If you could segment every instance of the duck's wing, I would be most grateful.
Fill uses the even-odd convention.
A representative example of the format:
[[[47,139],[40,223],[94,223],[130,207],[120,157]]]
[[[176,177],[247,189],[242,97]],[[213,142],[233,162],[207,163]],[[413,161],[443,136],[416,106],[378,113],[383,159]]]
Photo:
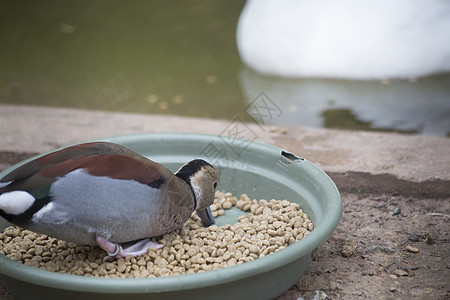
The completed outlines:
[[[3,186],[0,190],[0,193],[16,190],[21,190],[29,192],[50,185],[56,180],[77,169],[82,169],[91,175],[96,176],[106,176],[116,179],[123,179],[134,180],[144,184],[153,185],[158,185],[163,183],[167,176],[170,176],[170,172],[160,165],[148,159],[143,157],[127,148],[117,144],[102,142],[95,142],[76,145],[51,153],[31,161],[12,171],[0,180]]]
[[[92,187],[95,191],[109,191],[108,185],[110,182],[126,186],[126,182],[143,184],[155,189],[157,189],[174,175],[168,169],[125,148],[118,147],[113,144],[97,144],[79,145],[61,150],[30,162],[21,167],[19,171],[14,174],[16,176],[7,175],[4,180],[8,180],[0,190],[0,214],[11,222],[19,224],[25,223],[32,219],[34,214],[51,202],[78,203],[94,201],[99,197],[93,191],[86,188],[90,182],[77,180],[80,171],[93,179],[102,178],[105,185]],[[61,181],[70,190],[53,188]],[[122,179],[119,183],[113,179]],[[107,199],[114,200],[114,195]]]
[[[136,156],[137,154],[131,150],[121,145],[105,142],[93,142],[87,143],[79,144],[62,149],[33,160],[19,167],[0,179],[0,183],[5,183],[25,179],[45,169],[59,164],[69,160],[75,160],[79,158],[96,155],[118,155],[120,154],[130,156]]]

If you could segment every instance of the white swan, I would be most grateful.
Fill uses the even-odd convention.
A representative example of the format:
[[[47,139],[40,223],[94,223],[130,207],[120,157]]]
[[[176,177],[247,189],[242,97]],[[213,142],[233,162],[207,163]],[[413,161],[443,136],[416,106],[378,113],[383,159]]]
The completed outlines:
[[[337,0],[248,0],[240,16],[237,31],[237,46],[243,62],[258,72],[263,74],[287,77],[317,77],[359,79],[404,78],[418,77],[450,71],[450,0]]]

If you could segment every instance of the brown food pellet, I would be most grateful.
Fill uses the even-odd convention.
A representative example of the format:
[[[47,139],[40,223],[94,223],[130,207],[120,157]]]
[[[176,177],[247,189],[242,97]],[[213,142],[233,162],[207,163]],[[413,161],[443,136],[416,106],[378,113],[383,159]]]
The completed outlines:
[[[227,201],[223,203],[222,207],[225,209],[231,209],[233,205],[231,201]]]
[[[242,194],[238,199],[230,193],[216,192],[215,200],[211,207],[214,217],[224,215],[225,211],[235,207],[249,213],[239,217],[236,224],[231,225],[203,227],[200,219],[195,213],[182,228],[151,240],[166,245],[160,249],[149,249],[148,253],[136,258],[129,256],[120,259],[103,262],[106,252],[97,246],[86,246],[60,240],[16,227],[8,227],[0,235],[0,253],[10,259],[35,267],[50,271],[82,276],[126,278],[161,277],[202,272],[237,265],[263,257],[280,250],[296,242],[313,230],[313,224],[301,209],[299,204],[283,200],[257,200],[249,198],[247,194]]]

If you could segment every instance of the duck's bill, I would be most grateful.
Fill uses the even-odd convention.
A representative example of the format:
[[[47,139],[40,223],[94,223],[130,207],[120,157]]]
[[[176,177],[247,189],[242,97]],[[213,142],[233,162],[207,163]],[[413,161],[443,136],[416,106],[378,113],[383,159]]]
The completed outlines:
[[[196,211],[197,215],[199,216],[203,223],[205,227],[207,227],[214,224],[215,222],[215,220],[212,214],[210,207],[206,207],[208,208],[197,210]]]

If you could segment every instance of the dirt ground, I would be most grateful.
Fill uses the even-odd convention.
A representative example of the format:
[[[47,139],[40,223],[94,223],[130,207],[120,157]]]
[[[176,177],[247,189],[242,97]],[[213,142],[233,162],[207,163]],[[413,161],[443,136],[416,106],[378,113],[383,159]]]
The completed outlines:
[[[328,297],[321,299],[450,299],[450,265],[449,230],[450,198],[415,198],[382,194],[355,194],[343,193],[344,213],[339,226],[330,238],[313,252],[311,264],[300,281],[289,290],[279,297],[280,300],[291,299],[313,299],[318,291],[323,291]]]
[[[344,206],[344,212],[339,226],[330,238],[313,252],[311,264],[299,282],[280,296],[278,300],[297,299],[450,299],[450,250],[449,246],[450,214],[450,182],[434,181],[414,183],[396,179],[389,175],[372,175],[363,173],[329,174],[340,189]],[[0,153],[0,171],[33,154]],[[13,300],[6,291],[0,286],[0,299]]]

